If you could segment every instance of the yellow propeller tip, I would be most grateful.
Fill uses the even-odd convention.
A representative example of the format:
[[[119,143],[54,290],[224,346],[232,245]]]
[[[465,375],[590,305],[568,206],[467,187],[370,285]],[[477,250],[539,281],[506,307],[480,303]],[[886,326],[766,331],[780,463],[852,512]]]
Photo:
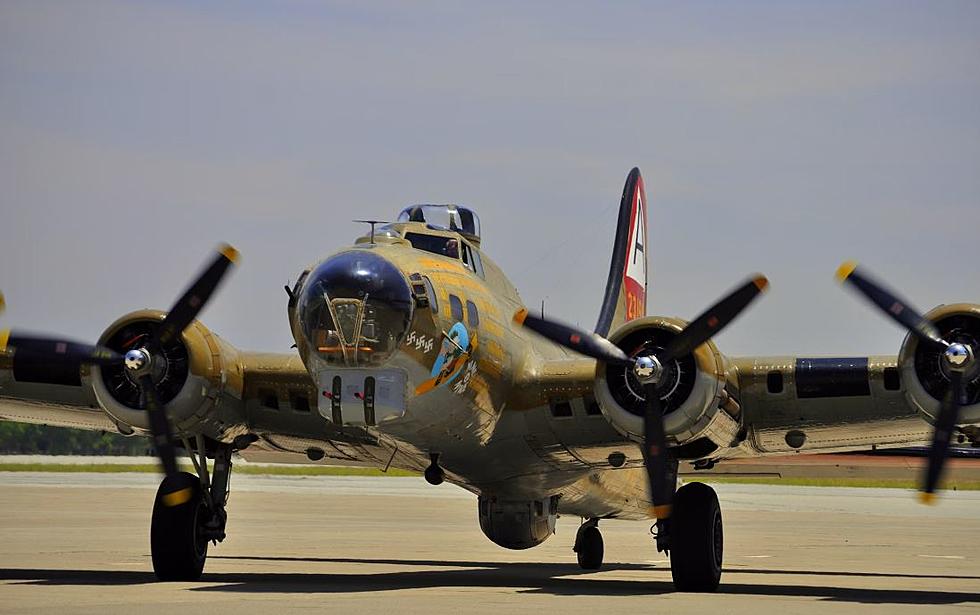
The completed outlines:
[[[519,325],[523,325],[524,321],[528,315],[528,311],[525,307],[514,313],[513,319],[514,322]]]
[[[666,519],[670,517],[672,510],[672,506],[668,504],[664,505],[655,506],[651,507],[650,511],[652,516],[658,519]]]
[[[929,492],[920,492],[918,496],[920,503],[927,505],[934,505],[936,502],[936,494]]]
[[[162,497],[163,504],[168,507],[174,507],[183,504],[191,499],[193,492],[192,488],[188,487],[171,493],[165,494]]]
[[[769,280],[763,275],[757,275],[753,280],[753,282],[760,292],[764,292],[768,290],[769,284]]]
[[[223,244],[219,249],[220,254],[226,258],[233,264],[237,264],[240,257],[239,251],[229,244]]]
[[[857,261],[846,261],[840,265],[835,274],[836,279],[840,282],[843,282],[853,273],[857,266]]]
[[[6,350],[9,339],[10,333],[10,329],[4,329],[0,331],[0,352],[4,352]]]

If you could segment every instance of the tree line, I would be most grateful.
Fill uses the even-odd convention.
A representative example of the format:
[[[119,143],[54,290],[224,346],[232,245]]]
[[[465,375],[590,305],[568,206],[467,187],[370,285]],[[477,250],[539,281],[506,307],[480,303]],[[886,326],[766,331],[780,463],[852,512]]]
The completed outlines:
[[[40,425],[6,422],[0,422],[0,454],[94,455],[147,455],[152,453],[150,440],[142,437],[125,437],[119,434]]]

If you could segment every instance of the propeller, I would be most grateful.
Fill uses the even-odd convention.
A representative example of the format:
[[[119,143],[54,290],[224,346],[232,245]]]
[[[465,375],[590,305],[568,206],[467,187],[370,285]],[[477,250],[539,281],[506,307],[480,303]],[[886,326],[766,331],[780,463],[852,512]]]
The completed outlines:
[[[659,521],[670,518],[675,485],[669,461],[660,392],[661,379],[664,373],[664,365],[693,351],[719,332],[737,317],[757,296],[768,288],[768,281],[763,275],[755,275],[713,305],[692,321],[660,351],[631,358],[612,342],[597,334],[584,331],[563,323],[530,315],[525,308],[517,312],[514,317],[515,322],[560,345],[603,362],[630,365],[635,375],[643,385],[646,404],[644,415],[644,461],[647,472],[653,506],[652,513]]]
[[[848,260],[837,269],[836,276],[841,283],[848,283],[893,320],[901,325],[922,342],[938,349],[949,375],[950,385],[936,415],[931,448],[929,452],[927,465],[920,488],[920,500],[927,504],[933,502],[948,452],[951,434],[958,421],[960,408],[967,393],[966,388],[968,381],[965,375],[976,367],[975,351],[967,344],[945,341],[935,324],[923,316],[906,301],[877,281],[866,272],[858,269],[857,263]]]
[[[223,244],[209,264],[170,309],[153,339],[144,339],[141,346],[130,349],[122,356],[110,348],[52,337],[0,330],[0,353],[10,347],[18,354],[53,363],[70,362],[74,363],[104,365],[123,364],[131,378],[136,381],[142,392],[154,445],[165,477],[161,492],[161,499],[164,505],[172,507],[187,502],[193,494],[194,483],[178,471],[174,438],[169,420],[152,377],[153,354],[147,348],[166,344],[177,338],[195,319],[212,295],[232,264],[237,262],[240,254],[231,245]],[[0,294],[0,312],[3,307],[3,298]]]

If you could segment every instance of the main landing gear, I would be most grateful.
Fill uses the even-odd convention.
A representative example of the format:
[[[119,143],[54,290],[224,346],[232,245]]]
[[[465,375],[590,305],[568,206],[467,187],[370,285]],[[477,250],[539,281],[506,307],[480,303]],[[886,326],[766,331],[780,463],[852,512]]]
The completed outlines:
[[[159,488],[154,502],[150,534],[153,569],[158,579],[164,581],[194,581],[201,577],[207,554],[209,542],[215,544],[224,540],[227,515],[225,509],[229,492],[229,478],[232,466],[230,445],[222,445],[212,448],[214,463],[213,473],[209,473],[207,462],[208,453],[203,437],[197,436],[194,449],[186,439],[184,444],[199,476],[183,472],[164,479]],[[182,489],[190,489],[190,497],[181,503],[166,502],[164,494],[172,494]]]
[[[658,521],[656,527],[657,550],[669,554],[673,581],[677,591],[694,592],[711,592],[716,590],[720,582],[723,557],[723,526],[720,506],[716,493],[710,486],[700,483],[689,483],[676,490],[673,501],[673,511],[669,519]],[[598,519],[592,518],[583,522],[577,532],[573,550],[577,555],[579,566],[584,570],[599,570],[602,564],[604,552],[603,540],[598,527]]]
[[[723,527],[720,507],[716,493],[711,487],[702,483],[689,483],[677,490],[674,496],[672,513],[669,519],[658,521],[656,527],[657,551],[668,551],[670,560],[672,576],[676,590],[688,592],[712,592],[717,589],[721,577],[723,553]]]

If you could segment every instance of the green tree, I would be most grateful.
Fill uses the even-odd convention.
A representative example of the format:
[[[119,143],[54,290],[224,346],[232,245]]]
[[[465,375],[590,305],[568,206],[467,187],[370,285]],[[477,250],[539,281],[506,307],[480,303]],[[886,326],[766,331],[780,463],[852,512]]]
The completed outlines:
[[[150,441],[141,437],[125,437],[118,434],[39,425],[7,422],[0,422],[0,454],[100,455],[145,455],[150,453]]]

